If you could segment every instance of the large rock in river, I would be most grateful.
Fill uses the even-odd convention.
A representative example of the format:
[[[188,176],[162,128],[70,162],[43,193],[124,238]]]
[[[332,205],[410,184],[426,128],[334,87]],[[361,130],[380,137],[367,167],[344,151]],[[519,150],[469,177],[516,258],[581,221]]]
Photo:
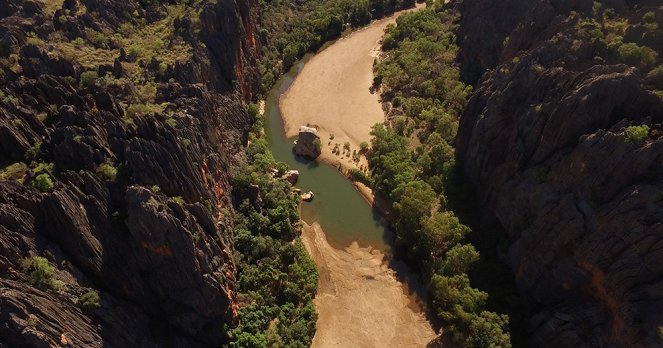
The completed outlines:
[[[295,142],[293,151],[297,155],[302,156],[308,159],[315,159],[320,155],[321,151],[321,144],[320,139],[315,128],[305,126],[301,126],[299,132],[298,140]]]

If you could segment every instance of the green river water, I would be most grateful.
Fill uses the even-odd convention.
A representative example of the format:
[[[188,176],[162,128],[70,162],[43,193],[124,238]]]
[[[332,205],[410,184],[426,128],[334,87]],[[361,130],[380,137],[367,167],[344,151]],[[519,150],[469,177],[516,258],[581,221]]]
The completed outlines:
[[[300,174],[297,186],[304,192],[312,191],[316,194],[313,202],[303,202],[301,206],[301,218],[309,224],[318,221],[325,233],[328,241],[334,248],[343,248],[355,241],[362,247],[370,246],[383,251],[389,251],[388,232],[378,212],[370,206],[354,188],[351,182],[339,173],[337,169],[324,163],[314,161],[306,163],[296,158],[292,152],[293,142],[296,138],[286,139],[278,102],[279,98],[288,88],[311,56],[311,54],[295,65],[290,72],[282,76],[270,92],[265,102],[266,125],[265,129],[270,148],[276,160],[287,163],[293,169],[298,170]],[[328,139],[321,139],[324,147]]]

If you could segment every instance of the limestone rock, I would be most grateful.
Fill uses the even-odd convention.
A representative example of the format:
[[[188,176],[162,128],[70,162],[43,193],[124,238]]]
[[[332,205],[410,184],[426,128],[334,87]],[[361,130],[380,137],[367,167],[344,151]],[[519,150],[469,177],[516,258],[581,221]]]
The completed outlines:
[[[306,158],[312,160],[317,158],[321,153],[321,142],[319,137],[317,133],[317,129],[310,127],[304,126],[300,126],[298,138],[295,142],[293,150],[295,154]]]
[[[313,195],[315,194],[311,191],[308,192],[301,195],[302,202],[303,201],[308,202],[312,201],[315,195]]]
[[[290,170],[284,174],[283,178],[291,184],[294,185],[297,183],[299,176],[299,172],[296,170]]]

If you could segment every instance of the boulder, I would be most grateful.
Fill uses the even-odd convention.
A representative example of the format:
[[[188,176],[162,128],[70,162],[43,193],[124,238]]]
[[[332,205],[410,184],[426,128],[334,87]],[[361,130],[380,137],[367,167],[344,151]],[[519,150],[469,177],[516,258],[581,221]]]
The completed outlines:
[[[295,142],[293,150],[295,154],[304,157],[308,159],[316,159],[320,155],[321,151],[321,144],[320,139],[317,133],[317,129],[310,127],[304,126],[300,126],[298,138]]]
[[[295,185],[298,180],[299,174],[300,173],[296,170],[289,170],[284,174],[283,178],[290,183],[290,184]]]
[[[312,201],[315,195],[314,194],[312,191],[310,191],[302,195],[301,196],[302,201],[308,202]]]
[[[258,204],[262,202],[260,194],[260,187],[257,185],[253,184],[249,186],[248,195],[250,200],[252,204]]]

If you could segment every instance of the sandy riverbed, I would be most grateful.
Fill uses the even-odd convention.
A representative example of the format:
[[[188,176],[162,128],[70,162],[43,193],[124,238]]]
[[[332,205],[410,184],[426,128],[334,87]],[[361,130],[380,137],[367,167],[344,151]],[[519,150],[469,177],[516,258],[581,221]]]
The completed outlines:
[[[377,21],[339,40],[310,59],[287,91],[281,96],[279,103],[287,137],[297,136],[300,126],[309,124],[317,128],[323,145],[323,150],[320,159],[336,167],[340,165],[342,169],[365,167],[367,161],[362,157],[359,163],[354,163],[350,157],[333,155],[332,150],[337,143],[342,153],[344,143],[348,141],[351,145],[350,154],[354,150],[359,150],[359,144],[364,141],[370,142],[370,130],[373,125],[384,121],[384,115],[378,93],[370,90],[373,80],[373,62],[379,51],[379,44],[387,25],[395,22],[400,12],[396,14]]]
[[[359,348],[390,347],[423,347],[437,336],[421,311],[413,296],[408,295],[407,286],[397,280],[394,270],[386,264],[384,254],[370,248],[361,248],[355,243],[344,250],[335,249],[329,245],[322,230],[318,224],[303,227],[302,239],[320,272],[320,283],[315,302],[319,315],[316,334],[311,347],[355,347]]]

